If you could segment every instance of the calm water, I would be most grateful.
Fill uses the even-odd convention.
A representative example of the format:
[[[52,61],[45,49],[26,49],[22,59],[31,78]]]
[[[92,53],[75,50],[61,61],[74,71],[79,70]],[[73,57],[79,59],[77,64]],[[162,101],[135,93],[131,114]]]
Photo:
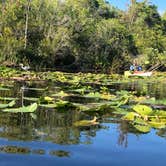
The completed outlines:
[[[154,130],[153,128],[149,134],[142,134],[135,131],[125,122],[117,119],[113,119],[111,115],[107,114],[100,115],[99,120],[100,124],[96,126],[84,127],[74,127],[73,122],[82,119],[93,118],[93,115],[83,114],[75,110],[57,111],[53,109],[39,108],[37,111],[37,119],[33,119],[29,114],[15,114],[0,112],[0,164],[5,166],[8,165],[17,166],[34,165],[38,164],[41,166],[50,165],[48,166],[59,165],[98,165],[121,166],[121,165],[136,166],[152,165],[153,166],[166,166],[166,159],[165,155],[166,151],[166,129]],[[23,97],[37,97],[49,95],[52,93],[56,93],[60,87],[53,83],[18,83],[4,82],[5,87],[7,87],[11,90],[0,89],[0,97],[18,97],[17,106],[29,104],[29,101],[23,99]],[[110,90],[114,92],[117,89],[138,91],[138,95],[145,95],[162,99],[166,98],[166,87],[164,83],[161,84],[157,83],[145,83],[141,82],[118,84],[113,84],[109,86]],[[35,87],[48,89],[44,91],[41,89],[36,90],[27,88],[35,88]]]

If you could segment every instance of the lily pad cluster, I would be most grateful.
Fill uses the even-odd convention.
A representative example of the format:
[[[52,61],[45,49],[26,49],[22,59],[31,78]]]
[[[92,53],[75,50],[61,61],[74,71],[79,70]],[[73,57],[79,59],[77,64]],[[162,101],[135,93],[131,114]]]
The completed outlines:
[[[40,86],[35,87],[31,85],[34,80],[27,83],[27,87],[21,88],[22,92],[29,91],[28,95],[24,94],[20,99],[20,95],[18,98],[6,96],[1,96],[0,99],[1,102],[0,107],[4,112],[11,112],[16,113],[20,112],[29,113],[35,112],[39,108],[45,109],[50,109],[53,111],[68,111],[73,110],[81,112],[84,114],[94,115],[89,118],[92,119],[95,115],[100,116],[104,114],[109,114],[114,118],[118,118],[123,120],[127,120],[132,126],[140,131],[144,132],[150,131],[151,128],[161,128],[165,127],[165,119],[166,99],[158,100],[154,97],[147,96],[147,86],[144,88],[142,93],[138,93],[137,91],[123,90],[119,89],[124,89],[123,87],[119,88],[122,84],[131,84],[131,82],[138,81],[137,78],[132,78],[128,79],[121,75],[96,74],[90,73],[80,73],[72,74],[74,73],[52,72],[23,72],[15,70],[12,70],[12,77],[34,78],[39,82],[39,86],[41,79],[45,82],[44,86],[40,87]],[[0,86],[0,91],[9,91],[14,87],[6,86]],[[154,81],[154,78],[149,79],[141,78],[145,84],[145,82]],[[28,104],[20,106],[17,101],[20,100],[24,101]],[[76,122],[77,126],[84,124],[84,119],[80,124]],[[156,74],[155,78],[156,77],[164,78],[164,75],[160,76]],[[85,121],[87,124],[91,125],[90,120]],[[35,92],[36,95],[31,95],[31,91]],[[6,78],[5,73],[2,77]],[[4,73],[9,70],[5,69]],[[19,79],[14,81],[20,81]],[[97,123],[97,119],[95,122]]]
[[[164,128],[166,128],[166,111],[158,110],[152,110],[152,108],[148,106],[144,105],[135,105],[132,109],[132,111],[127,113],[126,115],[121,118],[130,122],[138,131],[143,132],[149,132],[151,128],[159,129]]]

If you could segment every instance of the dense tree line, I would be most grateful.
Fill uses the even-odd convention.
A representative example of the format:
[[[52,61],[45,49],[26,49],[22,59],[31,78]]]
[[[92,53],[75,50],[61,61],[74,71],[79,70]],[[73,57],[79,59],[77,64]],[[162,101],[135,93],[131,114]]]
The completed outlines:
[[[18,64],[20,63],[29,64],[34,67],[59,68],[71,70],[98,70],[106,72],[119,72],[127,69],[133,59],[137,59],[140,64],[147,68],[156,64],[165,64],[166,60],[166,14],[160,15],[155,5],[146,0],[139,2],[135,0],[131,0],[127,10],[123,11],[116,8],[109,3],[103,0],[20,0],[0,0],[0,60],[1,64]]]

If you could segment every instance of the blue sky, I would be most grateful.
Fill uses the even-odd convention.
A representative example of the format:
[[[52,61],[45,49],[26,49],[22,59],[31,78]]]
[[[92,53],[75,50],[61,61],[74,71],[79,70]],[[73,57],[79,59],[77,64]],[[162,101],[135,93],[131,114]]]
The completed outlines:
[[[131,3],[130,2],[130,0],[108,0],[112,5],[124,10],[127,8],[127,4]],[[151,2],[157,6],[158,6],[158,11],[162,14],[165,10],[166,12],[166,0],[150,0],[150,2]],[[142,0],[137,0],[140,1]]]

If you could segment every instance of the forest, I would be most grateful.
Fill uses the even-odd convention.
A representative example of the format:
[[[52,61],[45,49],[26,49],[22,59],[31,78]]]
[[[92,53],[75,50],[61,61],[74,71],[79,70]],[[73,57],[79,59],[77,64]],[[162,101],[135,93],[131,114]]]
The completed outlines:
[[[45,68],[69,71],[98,71],[106,73],[121,73],[125,70],[128,70],[130,65],[135,60],[146,69],[159,64],[161,71],[165,70],[166,58],[166,12],[161,15],[154,4],[147,0],[140,2],[132,0],[125,11],[114,7],[111,3],[104,0],[20,0],[0,0],[0,61],[1,65],[10,66],[16,66],[22,63],[26,65],[30,65],[33,69]]]

